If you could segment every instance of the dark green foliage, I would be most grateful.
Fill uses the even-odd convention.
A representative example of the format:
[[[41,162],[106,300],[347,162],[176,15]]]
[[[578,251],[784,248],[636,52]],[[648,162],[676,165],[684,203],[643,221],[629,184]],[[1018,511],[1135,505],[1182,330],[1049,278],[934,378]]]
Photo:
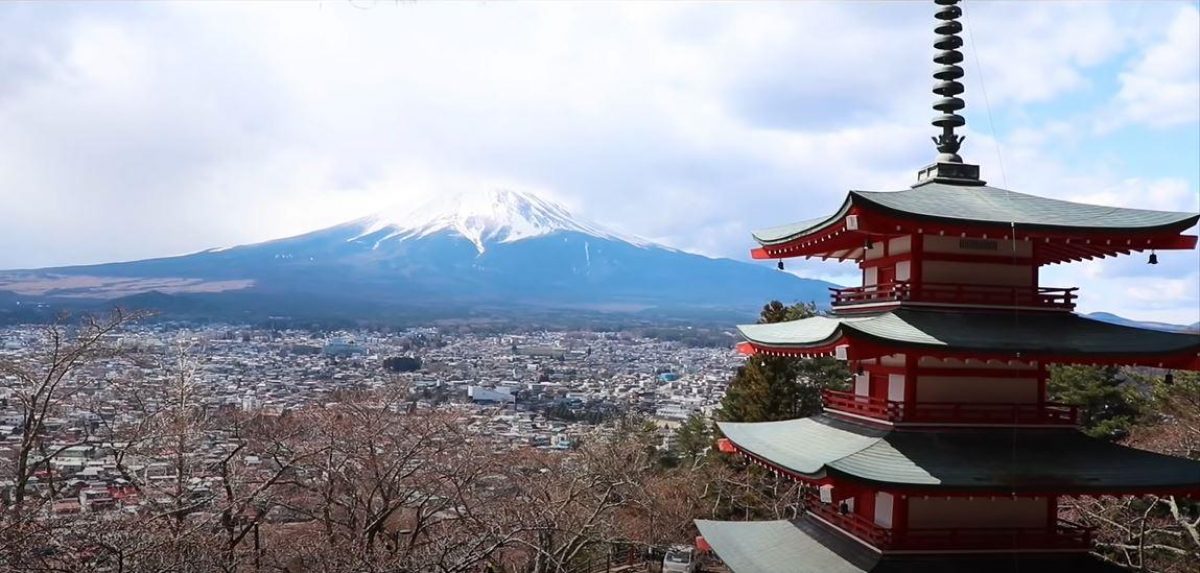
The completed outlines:
[[[419,370],[422,365],[421,359],[414,357],[396,356],[386,358],[383,363],[384,368],[392,372],[413,372]]]
[[[1126,436],[1145,405],[1145,399],[1136,384],[1132,382],[1123,370],[1115,366],[1063,366],[1051,366],[1048,387],[1049,400],[1080,406],[1081,429],[1090,436],[1116,441]]]
[[[740,368],[728,387],[719,412],[719,419],[726,421],[751,422],[783,420],[812,415],[819,412],[821,407],[820,393],[823,388],[845,389],[850,375],[845,364],[830,358],[807,359],[756,356],[748,359],[746,365]],[[778,301],[770,301],[761,311],[759,323],[774,323],[810,317],[817,314],[815,305],[800,303],[788,306]]]
[[[675,453],[682,459],[689,461],[694,461],[704,455],[713,443],[712,429],[704,416],[697,414],[692,414],[676,431]]]

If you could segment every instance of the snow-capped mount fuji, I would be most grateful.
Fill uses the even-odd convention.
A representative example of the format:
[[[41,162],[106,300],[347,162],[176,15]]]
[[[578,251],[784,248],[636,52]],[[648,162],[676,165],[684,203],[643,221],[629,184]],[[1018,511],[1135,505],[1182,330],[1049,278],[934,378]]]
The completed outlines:
[[[507,243],[551,234],[560,231],[580,233],[604,239],[618,240],[641,246],[651,246],[649,241],[612,232],[598,225],[574,216],[561,206],[530,193],[503,189],[497,189],[483,193],[460,193],[438,197],[414,209],[398,206],[352,222],[363,227],[362,233],[354,239],[382,234],[374,248],[385,242],[420,238],[443,232],[453,232],[470,241],[482,255],[488,243]]]
[[[685,315],[716,311],[741,313],[750,318],[769,299],[824,302],[829,284],[779,272],[768,266],[700,256],[618,233],[570,214],[565,208],[529,193],[496,190],[440,197],[415,208],[394,209],[297,236],[260,243],[204,251],[185,256],[86,266],[0,272],[0,298],[56,302],[101,301],[156,308],[168,313],[223,318],[276,316],[375,319],[538,312],[649,312]]]

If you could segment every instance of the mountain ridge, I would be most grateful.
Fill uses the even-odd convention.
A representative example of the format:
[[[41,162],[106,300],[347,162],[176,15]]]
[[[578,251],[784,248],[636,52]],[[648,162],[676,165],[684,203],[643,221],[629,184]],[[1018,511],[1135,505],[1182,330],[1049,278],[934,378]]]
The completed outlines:
[[[206,250],[186,255],[92,265],[0,272],[0,290],[40,300],[71,301],[151,300],[177,302],[182,307],[248,309],[263,313],[363,312],[377,314],[428,313],[445,306],[445,314],[468,313],[482,307],[524,309],[608,309],[603,312],[737,311],[738,315],[750,316],[771,298],[825,302],[830,283],[798,277],[760,265],[694,254],[612,231],[573,215],[565,208],[529,193],[494,190],[472,195],[441,197],[430,203],[402,211],[379,213],[303,234],[258,243]]]

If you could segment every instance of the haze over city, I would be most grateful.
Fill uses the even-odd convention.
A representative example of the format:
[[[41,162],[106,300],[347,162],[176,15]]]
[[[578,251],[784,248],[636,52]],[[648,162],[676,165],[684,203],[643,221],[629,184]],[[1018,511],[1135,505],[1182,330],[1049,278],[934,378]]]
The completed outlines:
[[[617,231],[704,255],[746,259],[752,229],[824,215],[851,189],[903,190],[929,159],[928,38],[911,31],[928,28],[928,15],[902,2],[740,4],[433,4],[360,2],[5,4],[2,14],[0,121],[0,208],[7,216],[0,232],[0,268],[34,268],[173,255],[294,235],[446,193],[504,188],[536,193]],[[991,185],[1055,198],[1148,209],[1195,211],[1200,205],[1200,13],[1193,2],[991,2],[966,5],[968,118],[963,154]],[[1043,284],[1087,287],[1079,309],[1182,324],[1200,321],[1200,272],[1194,251],[1160,253],[1156,268],[1137,256],[1048,268]],[[796,261],[787,271],[840,284],[856,283],[857,270],[832,264]]]

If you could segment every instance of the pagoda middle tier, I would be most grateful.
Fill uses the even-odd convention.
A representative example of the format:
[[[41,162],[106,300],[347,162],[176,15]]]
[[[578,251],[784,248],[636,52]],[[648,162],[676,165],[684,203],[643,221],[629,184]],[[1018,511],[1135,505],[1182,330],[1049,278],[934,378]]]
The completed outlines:
[[[738,346],[744,354],[808,358],[831,355],[848,362],[854,375],[852,392],[825,391],[825,409],[843,416],[890,425],[1075,425],[1077,418],[1075,406],[1049,402],[1047,393],[1048,365],[1057,363],[1127,365],[1200,370],[1200,335],[1133,328],[1090,319],[1071,313],[1015,313],[1010,311],[915,308],[899,308],[885,312],[826,317],[818,316],[783,323],[742,325],[737,328],[746,340]]]

